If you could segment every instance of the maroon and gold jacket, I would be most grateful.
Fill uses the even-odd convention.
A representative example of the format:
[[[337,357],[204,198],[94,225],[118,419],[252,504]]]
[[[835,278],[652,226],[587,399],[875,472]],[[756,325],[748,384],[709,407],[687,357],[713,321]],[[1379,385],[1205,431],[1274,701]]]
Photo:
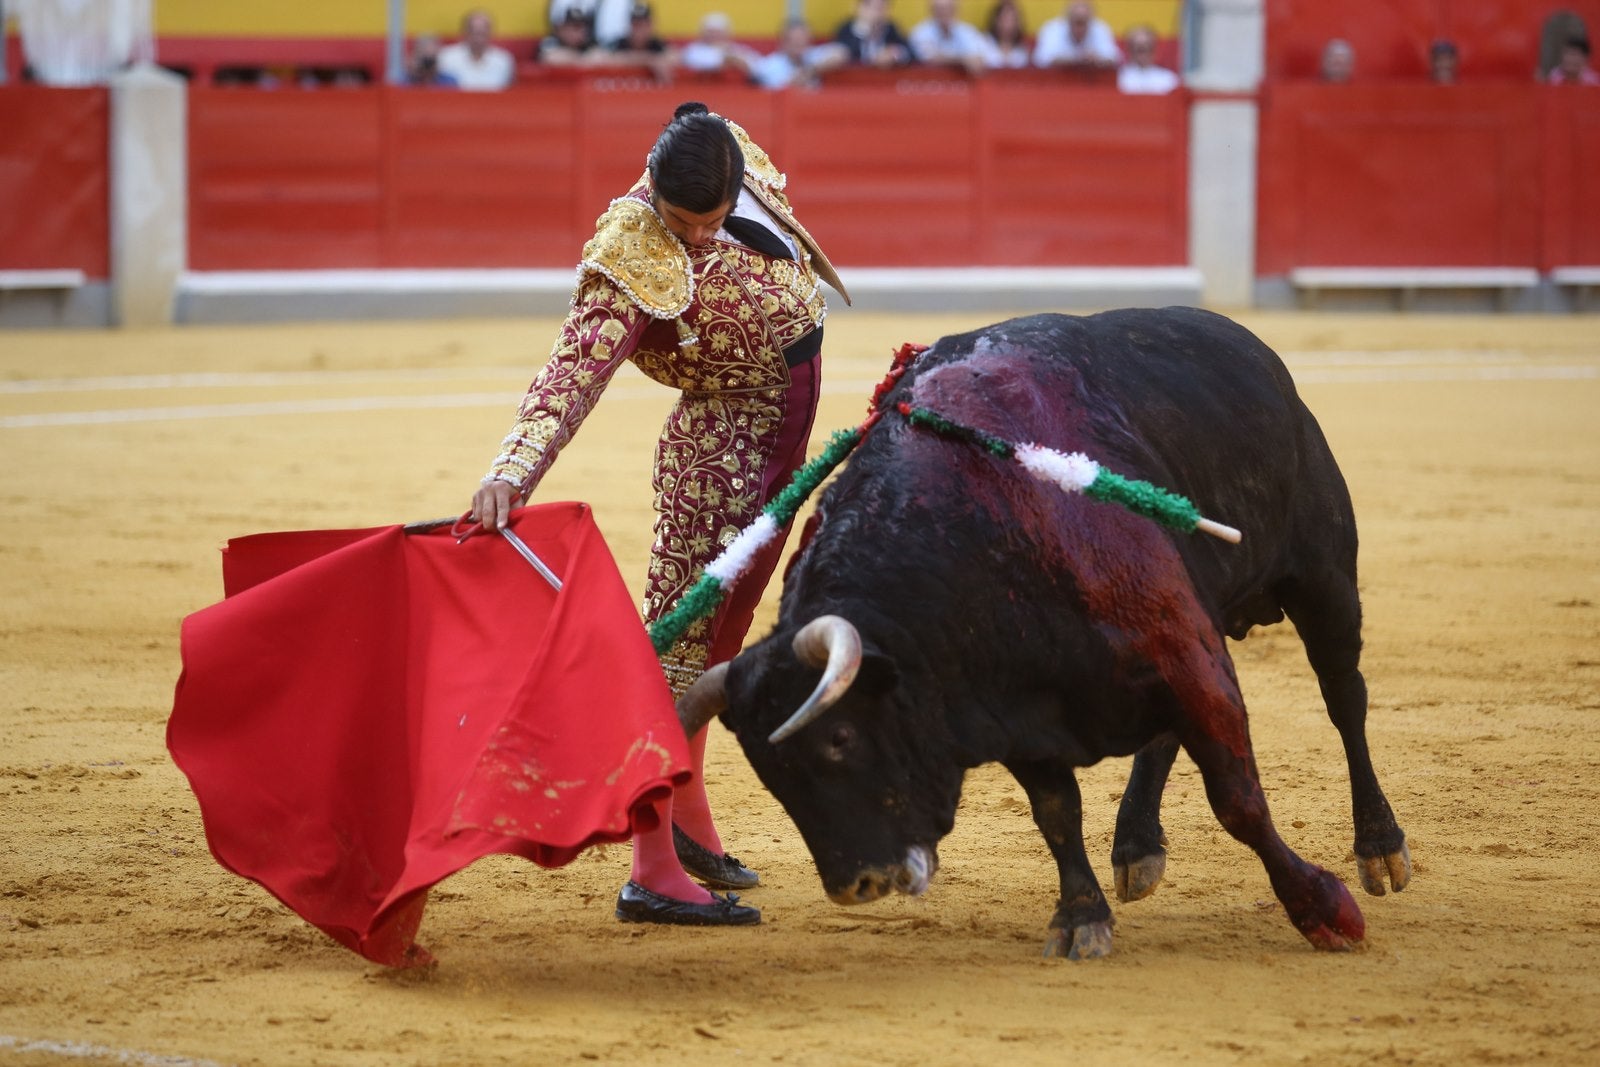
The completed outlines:
[[[608,207],[583,250],[572,305],[546,365],[537,374],[486,480],[504,480],[526,492],[536,483],[591,410],[620,364],[629,359],[649,378],[690,394],[738,394],[785,388],[790,381],[782,350],[819,328],[827,312],[819,277],[849,299],[830,263],[792,213],[785,190],[786,178],[741,128],[729,122],[746,155],[745,185],[795,240],[800,252],[799,260],[776,260],[740,244],[716,240],[690,248],[670,232],[650,204],[648,175]]]

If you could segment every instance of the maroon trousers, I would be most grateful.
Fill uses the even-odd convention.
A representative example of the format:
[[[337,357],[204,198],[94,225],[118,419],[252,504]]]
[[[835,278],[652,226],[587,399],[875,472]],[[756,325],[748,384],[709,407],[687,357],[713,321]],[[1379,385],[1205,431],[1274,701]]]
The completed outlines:
[[[777,444],[763,474],[761,496],[763,507],[784,489],[803,465],[820,395],[820,355],[790,369],[791,383],[786,393],[784,419],[778,431]],[[778,537],[755,556],[748,570],[741,576],[712,617],[710,629],[711,637],[707,667],[729,660],[740,651],[765,588],[781,556],[789,531],[786,524]]]

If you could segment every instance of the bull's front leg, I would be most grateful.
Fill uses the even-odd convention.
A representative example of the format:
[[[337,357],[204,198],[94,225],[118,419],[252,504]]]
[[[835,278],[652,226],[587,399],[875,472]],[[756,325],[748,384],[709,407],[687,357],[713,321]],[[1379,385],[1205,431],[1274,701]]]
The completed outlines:
[[[1116,895],[1122,902],[1139,900],[1153,893],[1165,873],[1167,839],[1159,821],[1161,798],[1179,748],[1175,735],[1166,734],[1151,742],[1138,752],[1118,812],[1112,854]]]
[[[1113,921],[1108,903],[1090,867],[1083,842],[1081,796],[1072,765],[1055,761],[1006,763],[1007,768],[1027,793],[1036,823],[1056,861],[1062,892],[1050,924],[1051,934],[1044,947],[1044,956],[1083,959],[1103,957],[1111,951]]]
[[[1326,950],[1348,950],[1360,946],[1364,937],[1364,918],[1343,884],[1331,873],[1302,859],[1280,838],[1272,822],[1252,752],[1242,700],[1235,689],[1226,694],[1218,692],[1191,693],[1183,703],[1187,721],[1180,736],[1184,748],[1200,769],[1212,809],[1224,828],[1235,838],[1252,848],[1264,864],[1275,894],[1293,924],[1314,947]]]

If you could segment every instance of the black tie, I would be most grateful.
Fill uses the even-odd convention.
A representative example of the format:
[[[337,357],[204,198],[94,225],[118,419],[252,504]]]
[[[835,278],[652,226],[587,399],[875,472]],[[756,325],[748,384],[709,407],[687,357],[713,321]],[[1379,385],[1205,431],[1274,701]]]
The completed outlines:
[[[794,256],[786,244],[779,237],[766,227],[750,219],[729,215],[724,222],[724,229],[741,243],[763,253],[772,258],[793,260]]]

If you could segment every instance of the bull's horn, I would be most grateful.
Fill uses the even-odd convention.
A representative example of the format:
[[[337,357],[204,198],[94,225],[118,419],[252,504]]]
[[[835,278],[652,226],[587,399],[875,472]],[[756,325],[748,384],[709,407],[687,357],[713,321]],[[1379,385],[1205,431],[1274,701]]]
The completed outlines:
[[[687,737],[693,737],[706,727],[709,722],[720,715],[727,708],[726,684],[729,662],[724,662],[705,671],[676,702],[677,715]]]
[[[854,681],[862,660],[862,648],[860,634],[850,622],[839,616],[827,615],[816,618],[795,634],[792,646],[798,658],[807,665],[824,667],[823,675],[809,697],[789,719],[769,736],[769,741],[775,744],[791,736],[823,713],[843,695]]]

